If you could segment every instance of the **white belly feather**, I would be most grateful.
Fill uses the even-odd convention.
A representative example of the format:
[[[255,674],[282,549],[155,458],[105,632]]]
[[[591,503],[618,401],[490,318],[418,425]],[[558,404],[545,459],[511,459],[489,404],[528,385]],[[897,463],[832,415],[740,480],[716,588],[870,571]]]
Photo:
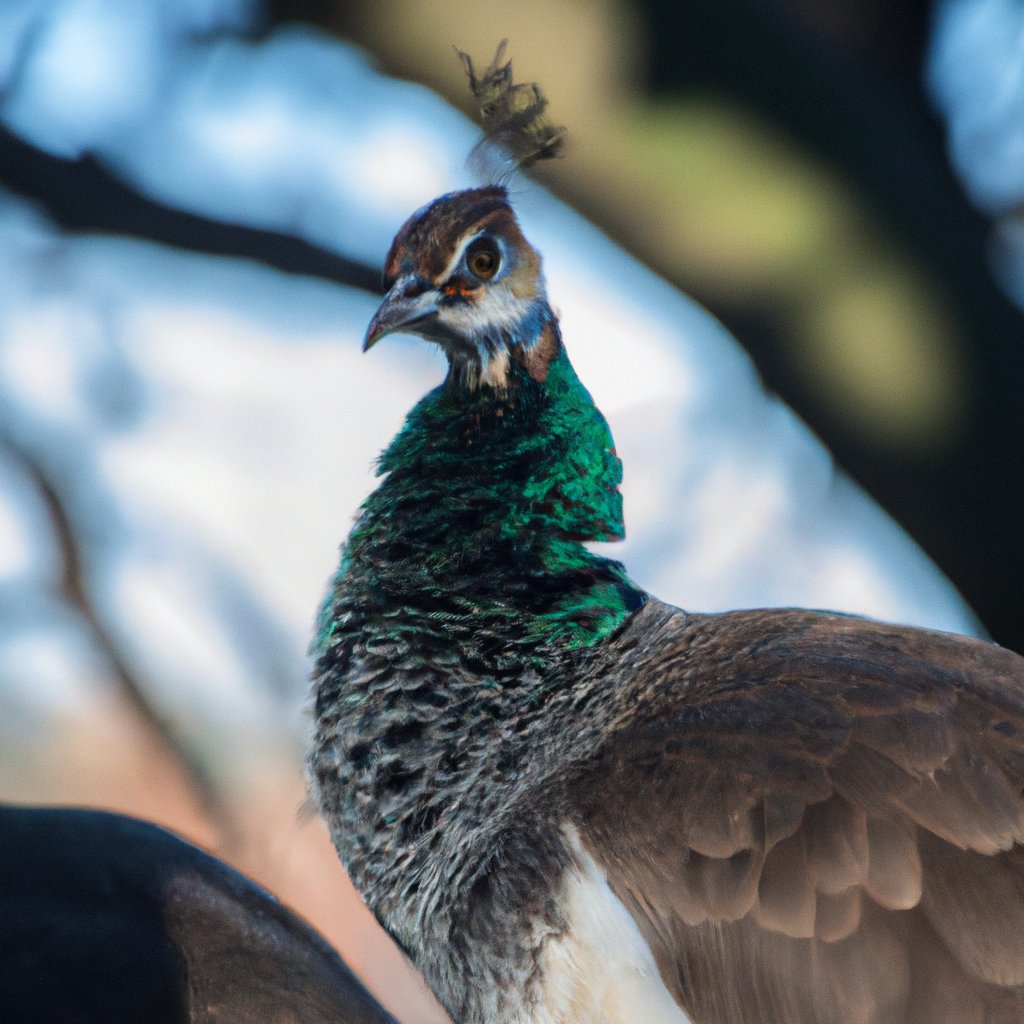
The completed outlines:
[[[569,826],[565,833],[567,844],[579,863],[565,874],[561,899],[569,926],[563,934],[547,939],[540,957],[542,984],[529,1024],[691,1024],[662,981],[652,955],[634,920],[609,886],[602,870],[584,849],[575,830]]]

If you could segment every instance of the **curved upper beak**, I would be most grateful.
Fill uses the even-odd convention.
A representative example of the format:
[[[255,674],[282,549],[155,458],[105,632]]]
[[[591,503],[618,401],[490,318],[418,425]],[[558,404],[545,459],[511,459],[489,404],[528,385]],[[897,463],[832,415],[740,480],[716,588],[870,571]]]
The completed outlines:
[[[369,324],[364,339],[362,349],[366,351],[385,335],[403,330],[417,333],[416,326],[438,312],[438,292],[418,279],[403,278],[397,282],[385,296]]]

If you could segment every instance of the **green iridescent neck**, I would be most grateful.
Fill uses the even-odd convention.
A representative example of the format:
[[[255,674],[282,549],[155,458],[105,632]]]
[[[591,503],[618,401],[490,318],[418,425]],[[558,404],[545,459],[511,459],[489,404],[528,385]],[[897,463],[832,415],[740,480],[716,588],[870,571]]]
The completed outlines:
[[[622,538],[621,466],[606,422],[562,351],[554,360],[543,383],[534,380],[519,363],[513,363],[506,392],[485,386],[471,392],[450,379],[419,402],[379,462],[384,481],[366,501],[343,552],[341,566],[319,622],[317,649],[321,652],[348,633],[395,642],[433,636],[485,645],[494,641],[497,660],[539,648],[573,649],[590,645],[611,634],[647,597],[628,578],[620,564],[591,553],[582,542]]]

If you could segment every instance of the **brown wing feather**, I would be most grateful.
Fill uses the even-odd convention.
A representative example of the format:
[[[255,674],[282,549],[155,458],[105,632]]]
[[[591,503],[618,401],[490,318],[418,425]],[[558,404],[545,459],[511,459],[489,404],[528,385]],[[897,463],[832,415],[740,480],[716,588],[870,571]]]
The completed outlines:
[[[991,644],[946,634],[799,611],[738,612],[714,616],[685,615],[653,601],[588,670],[615,680],[615,695],[600,748],[569,787],[580,835],[650,942],[663,977],[696,1024],[868,1024],[1024,1020],[1024,659]]]

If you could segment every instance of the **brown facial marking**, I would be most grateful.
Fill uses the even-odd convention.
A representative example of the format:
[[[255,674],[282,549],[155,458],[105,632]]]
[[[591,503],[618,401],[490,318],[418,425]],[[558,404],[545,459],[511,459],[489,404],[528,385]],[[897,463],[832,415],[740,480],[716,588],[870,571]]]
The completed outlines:
[[[413,215],[403,226],[395,237],[385,262],[384,283],[388,289],[400,273],[412,271],[428,280],[436,280],[444,271],[460,238],[472,227],[486,220],[490,215],[504,211],[510,220],[514,218],[507,204],[507,193],[503,187],[488,187],[454,193],[441,197],[425,209]]]
[[[540,383],[545,383],[551,363],[561,351],[562,343],[556,322],[550,321],[545,324],[535,345],[524,349],[522,345],[517,345],[513,352],[514,357],[525,367],[531,378]]]

